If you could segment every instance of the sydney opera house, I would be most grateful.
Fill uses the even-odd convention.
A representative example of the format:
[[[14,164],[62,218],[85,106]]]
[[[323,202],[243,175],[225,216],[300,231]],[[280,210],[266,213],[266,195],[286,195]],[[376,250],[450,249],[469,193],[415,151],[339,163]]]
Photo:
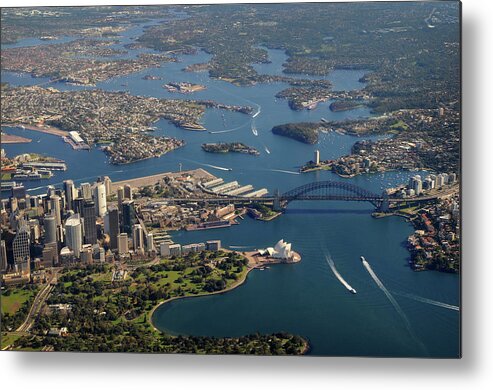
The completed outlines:
[[[280,239],[273,248],[271,247],[258,251],[261,256],[271,257],[270,258],[282,260],[288,262],[293,262],[299,260],[299,255],[291,249],[291,243],[287,243],[282,239]]]

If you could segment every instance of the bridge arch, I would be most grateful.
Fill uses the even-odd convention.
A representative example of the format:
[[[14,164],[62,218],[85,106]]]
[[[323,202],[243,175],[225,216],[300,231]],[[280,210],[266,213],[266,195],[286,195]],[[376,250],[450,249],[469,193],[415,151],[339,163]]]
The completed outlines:
[[[378,207],[380,206],[382,200],[382,196],[374,193],[351,183],[334,181],[320,181],[316,182],[310,183],[298,187],[279,195],[279,200],[282,202],[290,202],[296,200],[334,200],[357,201],[368,201]]]

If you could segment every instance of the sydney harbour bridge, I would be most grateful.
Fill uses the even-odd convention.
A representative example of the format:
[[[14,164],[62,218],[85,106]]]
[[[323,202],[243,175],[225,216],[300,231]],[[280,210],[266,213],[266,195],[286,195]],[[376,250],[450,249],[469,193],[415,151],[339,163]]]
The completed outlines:
[[[397,204],[422,203],[435,200],[444,195],[437,193],[433,195],[408,198],[388,197],[385,191],[379,194],[370,191],[351,183],[335,181],[319,181],[303,185],[283,193],[276,192],[274,196],[251,197],[231,196],[215,194],[214,195],[198,197],[193,195],[186,198],[167,198],[166,200],[172,202],[198,202],[221,203],[227,202],[240,204],[259,203],[272,205],[274,210],[279,211],[287,207],[288,203],[294,201],[346,201],[369,202],[375,206],[378,211],[385,212]]]

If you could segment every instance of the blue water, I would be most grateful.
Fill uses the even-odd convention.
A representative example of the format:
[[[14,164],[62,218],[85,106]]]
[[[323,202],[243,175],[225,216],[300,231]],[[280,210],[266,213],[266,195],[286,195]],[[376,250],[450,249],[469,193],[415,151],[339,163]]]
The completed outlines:
[[[173,302],[155,311],[154,322],[160,329],[176,334],[234,336],[255,332],[290,331],[310,339],[313,354],[350,355],[454,357],[459,354],[459,313],[404,297],[399,292],[455,305],[459,305],[459,279],[457,275],[428,272],[414,273],[408,267],[409,254],[404,243],[413,230],[410,224],[399,218],[375,219],[371,217],[372,205],[363,203],[324,202],[293,202],[282,217],[268,223],[254,221],[247,218],[231,228],[196,232],[173,232],[174,240],[182,244],[220,238],[225,246],[240,246],[252,249],[271,246],[281,238],[288,240],[303,257],[299,264],[274,266],[264,271],[253,270],[244,285],[226,294]],[[275,94],[289,85],[282,83],[238,87],[223,81],[210,79],[206,72],[190,73],[181,71],[189,64],[207,62],[211,57],[200,50],[196,55],[180,55],[178,63],[167,63],[160,67],[98,83],[97,88],[113,91],[128,90],[131,94],[176,99],[212,99],[222,103],[248,105],[260,111],[254,120],[259,136],[252,132],[252,116],[209,108],[201,119],[208,132],[193,132],[180,129],[164,120],[158,121],[156,133],[186,140],[185,146],[161,157],[123,166],[110,165],[104,153],[96,148],[89,151],[74,151],[57,136],[16,128],[6,128],[6,132],[32,138],[32,143],[2,145],[9,156],[27,152],[36,152],[66,160],[68,167],[66,172],[57,172],[50,180],[25,183],[31,194],[44,193],[48,184],[60,185],[68,177],[78,183],[95,180],[97,176],[107,175],[114,181],[177,170],[180,163],[184,169],[203,168],[220,177],[261,188],[284,191],[318,180],[346,180],[375,192],[403,182],[417,172],[394,172],[342,179],[327,171],[298,174],[299,167],[312,158],[314,150],[320,149],[322,160],[348,154],[356,138],[333,133],[321,134],[318,145],[308,145],[272,134],[271,127],[280,123],[367,117],[371,113],[365,108],[335,113],[328,109],[330,102],[320,104],[315,110],[297,112],[290,110],[285,100],[275,98]],[[201,151],[202,142],[239,141],[257,148],[262,153],[258,157],[240,154],[212,154]],[[416,337],[412,337],[402,318],[359,261],[361,255],[365,256],[388,290],[393,293],[409,322]],[[364,85],[358,81],[365,72],[341,70],[328,74],[336,90],[358,89]],[[206,90],[189,95],[168,93],[161,85],[170,81],[186,81],[206,85]],[[253,65],[261,73],[282,75],[282,64],[287,58],[282,50],[268,50],[271,63]],[[50,80],[33,78],[29,75],[2,72],[2,80],[17,85],[44,84]],[[349,294],[332,273],[324,257],[330,254],[343,277],[359,292],[355,295]],[[155,21],[134,27],[120,35],[121,42],[113,47],[120,49]],[[61,90],[87,88],[57,82],[46,84]],[[23,40],[16,45],[53,44],[60,41]],[[130,50],[119,58],[131,58],[147,49]],[[146,74],[159,75],[163,80],[149,81],[141,79]],[[230,168],[226,172],[213,167]]]

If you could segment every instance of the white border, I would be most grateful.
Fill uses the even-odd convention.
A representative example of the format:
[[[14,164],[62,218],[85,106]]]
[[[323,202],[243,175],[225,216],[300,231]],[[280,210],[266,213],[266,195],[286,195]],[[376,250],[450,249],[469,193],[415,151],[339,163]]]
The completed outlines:
[[[491,113],[492,70],[491,40],[493,36],[492,3],[484,0],[463,0],[463,244],[463,360],[368,359],[364,358],[321,358],[313,357],[297,358],[190,356],[177,355],[16,353],[0,352],[0,381],[3,389],[21,388],[42,389],[90,389],[97,388],[142,389],[152,386],[173,389],[237,388],[242,389],[272,388],[299,389],[329,388],[360,389],[478,389],[489,388],[493,382],[493,367],[490,356],[493,330],[491,292],[492,265],[491,230],[492,218],[491,193],[487,187],[492,178],[490,161],[493,129]],[[164,4],[173,2],[163,0],[121,1],[62,0],[2,0],[1,6],[80,5]],[[181,4],[202,2],[182,0]],[[210,3],[225,3],[228,1],[206,1]]]

